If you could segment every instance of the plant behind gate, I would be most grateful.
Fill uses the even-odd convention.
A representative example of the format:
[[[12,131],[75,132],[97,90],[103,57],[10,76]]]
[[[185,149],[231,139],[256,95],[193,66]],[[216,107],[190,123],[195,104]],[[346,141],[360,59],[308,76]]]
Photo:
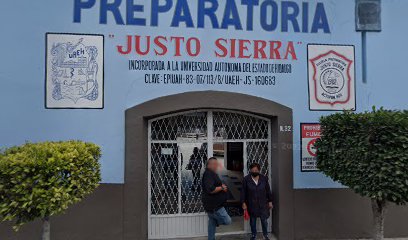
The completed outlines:
[[[50,223],[49,218],[54,215],[61,213],[71,205],[80,201],[97,187],[101,179],[100,174],[100,165],[98,161],[101,155],[99,147],[95,144],[78,141],[67,141],[65,142],[57,142],[27,143],[21,146],[12,147],[5,150],[0,153],[0,217],[5,221],[14,221],[14,228],[16,231],[24,224],[37,219],[42,219],[43,223],[43,240],[50,240]]]

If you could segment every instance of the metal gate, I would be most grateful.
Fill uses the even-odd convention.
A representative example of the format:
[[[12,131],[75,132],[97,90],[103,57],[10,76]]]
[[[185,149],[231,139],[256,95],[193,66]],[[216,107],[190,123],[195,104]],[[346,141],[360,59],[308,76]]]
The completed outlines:
[[[270,134],[270,121],[265,118],[242,112],[219,110],[198,110],[174,114],[150,120],[148,125],[149,149],[149,189],[148,193],[149,205],[149,239],[166,239],[170,238],[203,236],[207,235],[207,218],[201,203],[201,176],[205,168],[205,164],[208,157],[213,155],[213,143],[242,142],[244,155],[244,174],[248,173],[248,167],[250,163],[257,162],[261,164],[261,172],[271,178],[269,169],[270,165],[270,151],[271,147]],[[244,230],[249,230],[247,225]]]

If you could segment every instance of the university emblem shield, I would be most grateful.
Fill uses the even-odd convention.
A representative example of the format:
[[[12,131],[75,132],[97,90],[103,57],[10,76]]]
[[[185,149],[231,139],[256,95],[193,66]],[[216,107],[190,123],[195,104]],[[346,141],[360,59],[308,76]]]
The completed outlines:
[[[54,108],[102,108],[103,80],[103,37],[95,35],[57,34],[47,34],[47,107]]]
[[[309,101],[311,110],[355,110],[355,98],[354,75],[354,46],[312,45],[308,45],[309,82]]]

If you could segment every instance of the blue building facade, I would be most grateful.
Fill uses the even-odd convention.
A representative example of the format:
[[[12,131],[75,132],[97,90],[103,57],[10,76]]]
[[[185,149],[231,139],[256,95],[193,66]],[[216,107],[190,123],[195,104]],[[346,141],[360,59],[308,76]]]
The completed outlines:
[[[218,94],[240,99],[235,94],[243,94],[242,101],[263,104],[260,98],[291,110],[290,120],[274,129],[272,123],[270,152],[274,142],[273,131],[288,132],[290,141],[289,151],[292,210],[286,213],[294,215],[288,230],[283,226],[282,216],[274,216],[272,231],[282,239],[324,238],[341,236],[346,237],[363,237],[367,235],[369,211],[365,201],[321,173],[302,169],[302,152],[306,151],[301,123],[317,123],[320,117],[342,109],[350,109],[358,112],[369,110],[374,106],[392,109],[404,109],[408,108],[407,93],[406,58],[408,30],[404,21],[408,2],[404,0],[381,1],[381,32],[356,32],[356,4],[354,0],[271,1],[159,0],[146,1],[104,0],[34,1],[4,1],[0,8],[1,50],[3,57],[0,61],[0,103],[1,108],[0,129],[0,146],[5,147],[39,141],[79,139],[96,143],[102,147],[102,190],[81,206],[56,220],[59,231],[67,234],[66,223],[69,219],[84,218],[80,212],[102,211],[101,225],[93,224],[90,229],[106,228],[100,231],[110,238],[90,237],[88,230],[72,225],[81,235],[65,238],[66,234],[57,239],[145,239],[154,237],[151,228],[150,211],[138,220],[126,216],[126,196],[127,173],[128,149],[140,142],[129,142],[127,128],[132,124],[131,111],[135,106],[170,107],[150,114],[146,119],[152,121],[158,117],[188,110],[229,109],[262,117],[262,113],[253,106],[254,110],[239,100],[229,107],[218,103],[210,104],[211,100],[203,97],[213,98],[228,102]],[[407,236],[407,209],[396,207],[390,214],[390,223],[385,231],[391,236]],[[310,61],[313,57],[326,61],[344,61],[343,71],[319,72],[319,64],[314,72]],[[328,91],[328,104],[318,102],[311,89],[323,87],[331,79],[337,80],[339,90]],[[149,197],[153,190],[147,184],[152,158],[145,149],[147,158],[134,158],[146,164],[145,187],[138,192],[147,197],[139,203],[151,206]],[[3,225],[5,239],[29,239],[23,237],[36,232],[29,227],[19,235],[11,234]],[[330,201],[338,202],[344,198],[348,214],[341,214]],[[177,109],[178,100],[172,96],[198,104]],[[163,97],[174,104],[142,105]],[[346,225],[343,230],[328,219],[332,217]],[[345,58],[333,56],[321,56],[332,50]],[[269,168],[274,168],[273,155],[269,153]],[[147,230],[127,231],[127,225]],[[345,103],[336,103],[335,97],[345,97]],[[102,210],[112,203],[116,206],[110,210]],[[134,139],[149,138],[146,134]],[[313,79],[313,74],[319,74],[318,79]],[[183,234],[173,236],[196,236]]]

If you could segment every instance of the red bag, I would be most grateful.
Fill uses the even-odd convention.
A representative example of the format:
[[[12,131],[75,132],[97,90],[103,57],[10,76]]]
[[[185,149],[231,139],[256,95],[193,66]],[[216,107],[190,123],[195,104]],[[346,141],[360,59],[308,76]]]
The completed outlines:
[[[244,220],[247,221],[250,219],[250,216],[246,208],[244,211]]]

